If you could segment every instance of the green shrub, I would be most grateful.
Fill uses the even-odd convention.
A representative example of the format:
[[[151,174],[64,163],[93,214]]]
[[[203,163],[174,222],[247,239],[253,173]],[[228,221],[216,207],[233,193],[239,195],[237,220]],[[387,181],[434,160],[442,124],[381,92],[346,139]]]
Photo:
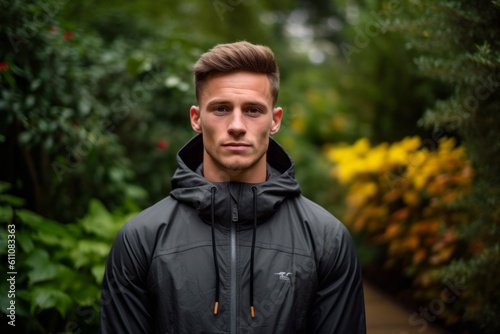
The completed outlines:
[[[15,297],[7,299],[2,297],[0,306],[3,313],[7,312],[10,300],[15,300],[16,316],[15,321],[17,332],[36,333],[67,332],[77,332],[79,328],[84,332],[97,332],[97,324],[99,312],[100,287],[104,272],[105,261],[113,239],[120,228],[126,221],[139,211],[131,202],[120,210],[110,212],[97,200],[91,200],[86,216],[72,224],[63,224],[43,217],[21,207],[23,201],[18,198],[5,194],[8,187],[5,183],[0,183],[0,215],[2,226],[0,233],[0,253],[2,257],[1,268],[2,272],[18,272],[15,276]],[[12,269],[7,267],[8,234],[12,231],[15,237],[16,253]],[[8,291],[7,281],[3,280],[1,284],[2,291]],[[7,323],[1,323],[7,328]]]
[[[404,32],[406,44],[416,52],[415,62],[420,72],[429,78],[437,79],[450,87],[450,94],[445,96],[426,112],[420,123],[426,127],[457,133],[465,146],[475,174],[471,192],[460,204],[461,210],[467,210],[471,215],[471,219],[457,230],[457,237],[460,242],[469,245],[476,244],[475,251],[456,259],[449,265],[435,274],[442,280],[459,279],[467,285],[456,306],[456,313],[462,322],[474,322],[483,333],[498,333],[500,329],[500,279],[500,186],[500,143],[498,133],[500,126],[499,112],[500,108],[500,42],[500,3],[496,1],[484,1],[435,0],[431,1],[405,1],[406,15],[392,26]]]
[[[192,96],[190,65],[195,53],[187,41],[163,38],[169,34],[168,27],[161,29],[137,27],[138,23],[132,20],[122,34],[102,36],[99,31],[59,20],[64,5],[56,1],[49,5],[44,1],[18,1],[10,2],[1,0],[2,10],[0,24],[2,49],[0,75],[0,147],[9,160],[0,167],[1,179],[13,185],[13,193],[27,200],[27,206],[43,216],[66,222],[83,216],[91,198],[98,198],[110,208],[117,207],[128,197],[146,206],[165,196],[170,188],[170,178],[176,166],[174,147],[179,147],[191,134],[188,118],[188,97]],[[138,39],[134,32],[142,32],[142,39]],[[178,57],[178,53],[184,53],[186,57]]]

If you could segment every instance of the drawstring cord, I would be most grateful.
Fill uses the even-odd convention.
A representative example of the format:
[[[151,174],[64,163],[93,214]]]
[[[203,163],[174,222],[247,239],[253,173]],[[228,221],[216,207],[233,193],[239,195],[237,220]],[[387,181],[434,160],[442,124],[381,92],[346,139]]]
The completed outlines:
[[[250,271],[250,314],[252,318],[255,318],[254,299],[254,264],[255,242],[256,238],[257,218],[257,188],[252,186],[253,198],[253,214],[254,218],[253,225],[252,244],[251,248]],[[215,270],[216,278],[216,292],[214,308],[214,315],[217,315],[218,313],[220,290],[220,278],[218,261],[216,249],[215,232],[215,196],[216,188],[212,186],[211,191],[211,221],[212,243]]]
[[[215,220],[215,197],[216,187],[211,187],[211,221],[212,243],[213,255],[214,261],[216,280],[216,291],[214,309],[214,315],[218,314],[219,301],[220,291],[220,281],[219,268],[217,254],[216,250],[215,231],[215,226],[214,228]]]
[[[253,304],[254,298],[254,263],[255,241],[256,237],[257,219],[257,188],[252,186],[253,198],[253,214],[254,218],[253,227],[252,244],[251,248],[250,277],[250,309],[251,317],[253,318],[255,317],[254,302]]]

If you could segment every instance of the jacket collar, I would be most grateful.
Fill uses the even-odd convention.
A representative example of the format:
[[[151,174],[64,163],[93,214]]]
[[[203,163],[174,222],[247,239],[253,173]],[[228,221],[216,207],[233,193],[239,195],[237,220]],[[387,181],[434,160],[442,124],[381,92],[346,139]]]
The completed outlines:
[[[253,193],[252,188],[256,187],[257,205],[257,219],[260,224],[276,211],[281,203],[288,197],[300,195],[300,188],[294,177],[294,163],[281,146],[271,138],[267,154],[267,180],[261,183],[251,184],[236,182],[212,182],[207,180],[202,176],[203,144],[202,135],[197,135],[182,147],[177,155],[178,167],[172,179],[172,187],[171,196],[181,202],[194,208],[203,221],[210,223],[212,196],[212,188],[215,188],[215,219],[217,223],[228,226],[235,215],[233,208],[236,203],[238,208],[236,212],[238,223],[243,224],[251,223],[253,219]]]

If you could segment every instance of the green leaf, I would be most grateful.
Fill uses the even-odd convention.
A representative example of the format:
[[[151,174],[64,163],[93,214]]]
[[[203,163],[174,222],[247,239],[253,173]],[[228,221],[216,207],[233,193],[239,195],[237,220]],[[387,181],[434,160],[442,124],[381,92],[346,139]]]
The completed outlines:
[[[139,73],[143,63],[144,63],[145,59],[144,58],[132,57],[128,57],[126,61],[126,66],[128,73],[134,76],[138,74]]]
[[[40,231],[34,235],[34,238],[49,246],[59,246],[65,249],[70,248],[73,246],[77,239],[70,235],[66,233],[67,237],[62,236],[65,234],[60,234],[52,233],[44,231]]]
[[[32,108],[35,104],[35,97],[33,95],[29,95],[26,97],[25,104],[26,108],[28,109]]]
[[[144,200],[146,199],[148,195],[147,191],[143,188],[139,186],[130,184],[132,185],[127,185],[126,189],[125,189],[127,197],[129,197],[138,200]]]
[[[11,189],[11,184],[6,182],[0,181],[0,193],[2,193],[10,189]]]
[[[22,232],[16,232],[16,239],[17,241],[24,253],[30,253],[34,248],[34,244],[29,234]]]
[[[109,173],[111,180],[117,183],[124,181],[125,177],[125,173],[124,173],[123,169],[114,167],[110,169]]]
[[[40,249],[33,252],[25,259],[25,263],[32,268],[28,272],[29,283],[32,284],[53,279],[59,274],[62,268],[60,264],[55,263],[50,260],[48,252],[44,250]]]
[[[87,115],[90,113],[92,105],[91,104],[90,100],[87,98],[81,98],[78,103],[78,109],[83,116]]]
[[[13,206],[19,207],[24,205],[25,201],[24,199],[19,197],[8,194],[1,194],[0,197],[1,200]]]
[[[108,242],[104,242],[89,240],[82,240],[77,243],[76,248],[72,251],[70,255],[74,262],[76,269],[89,264],[103,262],[108,254],[111,246]]]
[[[32,137],[30,132],[26,131],[25,131],[21,133],[20,134],[18,137],[19,144],[22,146],[27,144],[30,141],[31,137]]]
[[[0,209],[0,220],[3,222],[7,221],[9,222],[12,220],[13,212],[12,208],[10,207],[1,206]]]
[[[54,137],[48,136],[43,145],[46,150],[49,151],[52,149],[54,141],[53,138]]]
[[[92,284],[86,284],[77,291],[75,291],[72,295],[74,302],[81,306],[88,306],[96,304],[99,304],[99,300],[100,286],[95,284],[91,285]]]
[[[93,199],[90,203],[88,213],[80,222],[86,232],[99,236],[107,240],[112,240],[118,231],[122,224],[115,222],[115,218],[113,216],[100,201]]]
[[[35,79],[31,82],[31,83],[30,87],[31,91],[35,91],[42,83],[42,80],[39,78]]]
[[[42,287],[33,289],[32,298],[31,313],[33,313],[38,309],[43,310],[52,308],[56,308],[63,317],[65,316],[68,309],[73,303],[70,297],[65,293],[55,288],[49,287]]]
[[[45,218],[37,214],[27,210],[18,211],[18,215],[22,222],[34,229],[37,233],[35,234],[37,239],[48,245],[60,245],[65,248],[71,247],[76,241],[79,235],[75,235],[75,228],[69,228],[62,224]]]
[[[101,284],[103,279],[105,270],[105,266],[104,262],[101,264],[99,264],[92,267],[91,271],[94,277],[99,284]]]

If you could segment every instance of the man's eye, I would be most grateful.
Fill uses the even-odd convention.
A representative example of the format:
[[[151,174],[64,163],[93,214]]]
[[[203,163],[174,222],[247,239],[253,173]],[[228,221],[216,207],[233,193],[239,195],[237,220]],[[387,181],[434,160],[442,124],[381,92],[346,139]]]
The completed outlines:
[[[226,107],[222,106],[217,106],[219,107],[215,107],[214,110],[214,111],[219,112],[225,112],[229,110]]]
[[[260,112],[260,109],[256,108],[250,108],[246,111],[251,114],[255,114]]]

